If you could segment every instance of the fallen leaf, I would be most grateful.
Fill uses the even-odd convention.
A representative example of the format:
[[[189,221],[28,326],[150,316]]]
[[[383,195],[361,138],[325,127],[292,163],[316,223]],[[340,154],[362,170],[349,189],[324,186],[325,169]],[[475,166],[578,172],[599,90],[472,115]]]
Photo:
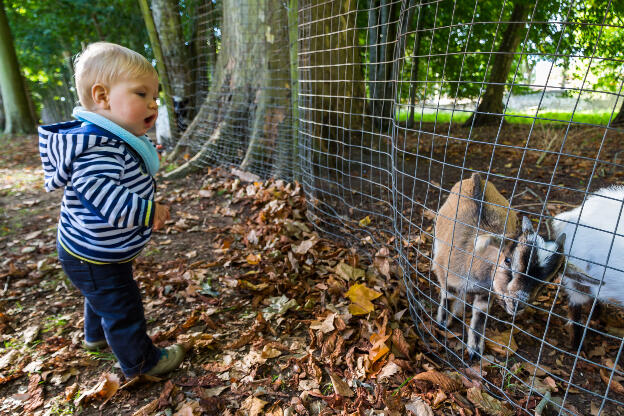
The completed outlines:
[[[135,412],[134,412],[132,416],[149,416],[158,409],[158,405],[159,399],[155,399],[149,403],[139,409]]]
[[[371,349],[369,351],[369,358],[372,363],[377,361],[390,351],[389,347],[384,342],[391,336],[385,334],[385,327],[382,333],[375,333],[371,334],[370,341],[372,345]]]
[[[274,348],[268,345],[265,345],[262,350],[261,357],[265,359],[269,359],[278,357],[283,353],[279,350]]]
[[[397,373],[402,369],[397,365],[397,364],[392,361],[389,361],[381,370],[377,377],[378,380],[382,380],[388,378]]]
[[[41,380],[41,376],[38,374],[32,374],[29,379],[29,383],[27,393],[29,397],[24,405],[24,412],[28,414],[33,412],[36,409],[40,407],[44,404],[43,389],[42,385],[39,384]]]
[[[257,265],[261,261],[261,257],[259,254],[255,254],[251,253],[253,254],[249,254],[246,258],[247,263],[251,265]]]
[[[356,280],[365,276],[365,270],[351,266],[342,261],[335,267],[335,273],[342,278],[347,281]]]
[[[40,327],[39,325],[33,325],[26,328],[23,332],[23,339],[25,344],[28,344],[36,340],[37,336],[39,335]]]
[[[318,240],[316,239],[308,239],[310,240],[305,240],[299,244],[300,245],[294,247],[292,251],[296,254],[303,255],[304,255],[316,244]]]
[[[335,394],[345,397],[353,397],[355,394],[349,387],[347,383],[339,376],[335,373],[329,370],[329,374]]]
[[[186,400],[188,401],[184,402],[177,412],[172,415],[174,416],[196,416],[201,414],[202,412],[199,402],[190,400]]]
[[[517,352],[518,347],[512,335],[511,330],[500,332],[494,332],[486,335],[486,344],[489,349],[497,353],[502,354],[506,354],[510,352]]]
[[[610,380],[610,376],[604,368],[600,368],[600,374],[601,378],[610,389],[611,390],[615,392],[620,394],[624,394],[624,386],[618,381],[614,378]]]
[[[310,328],[315,330],[319,330],[323,333],[327,333],[331,332],[335,329],[334,324],[334,320],[337,314],[333,313],[328,315],[323,321],[311,321]]]
[[[497,416],[514,416],[516,413],[509,409],[499,400],[482,391],[481,389],[474,387],[467,390],[467,397],[475,406],[490,415]]]
[[[1,370],[7,367],[12,363],[13,363],[18,356],[19,355],[17,350],[12,350],[8,351],[5,355],[0,358],[0,370]]]
[[[410,402],[406,404],[405,409],[410,412],[417,416],[434,416],[433,410],[431,408],[421,397],[417,397]]]
[[[352,301],[348,308],[349,312],[353,315],[363,315],[374,311],[374,306],[371,301],[381,296],[382,294],[374,290],[367,287],[363,284],[353,284],[345,295]]]
[[[302,379],[304,380],[299,380],[298,388],[300,391],[304,391],[317,390],[320,388],[319,382],[317,380],[313,379]]]
[[[229,388],[229,386],[218,386],[220,387],[207,388],[203,388],[202,391],[202,397],[214,397],[218,396],[225,390]]]
[[[367,215],[367,216],[360,220],[359,223],[360,227],[365,227],[371,224],[371,220],[370,216]]]
[[[119,388],[120,384],[118,376],[110,373],[103,373],[100,377],[96,385],[85,391],[77,398],[74,401],[75,406],[80,406],[83,404],[93,400],[107,400],[115,394]]]
[[[261,414],[262,410],[267,403],[264,401],[254,396],[250,396],[244,400],[241,406],[241,410],[244,410],[246,415],[251,416],[257,416]]]
[[[425,380],[430,382],[438,386],[447,392],[452,392],[461,388],[463,384],[445,374],[434,370],[430,370],[416,375],[414,378],[418,380]]]

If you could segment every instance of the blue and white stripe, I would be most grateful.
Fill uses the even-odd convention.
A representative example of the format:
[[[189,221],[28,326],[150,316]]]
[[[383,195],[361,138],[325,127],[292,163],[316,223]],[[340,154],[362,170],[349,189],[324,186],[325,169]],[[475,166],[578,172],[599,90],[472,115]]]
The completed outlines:
[[[120,138],[94,124],[84,124],[79,120],[39,127],[39,148],[44,171],[46,192],[65,187],[58,230],[59,243],[70,253],[76,257],[94,263],[111,263],[127,261],[137,256],[150,238],[154,211],[154,180],[146,171],[142,161]]]

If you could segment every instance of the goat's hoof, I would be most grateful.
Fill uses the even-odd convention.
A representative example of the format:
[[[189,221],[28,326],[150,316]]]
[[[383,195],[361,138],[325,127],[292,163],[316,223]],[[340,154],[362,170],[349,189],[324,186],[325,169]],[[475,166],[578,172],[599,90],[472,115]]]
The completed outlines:
[[[478,360],[481,358],[482,352],[477,349],[471,348],[469,346],[468,351],[468,356],[470,361],[473,361]]]

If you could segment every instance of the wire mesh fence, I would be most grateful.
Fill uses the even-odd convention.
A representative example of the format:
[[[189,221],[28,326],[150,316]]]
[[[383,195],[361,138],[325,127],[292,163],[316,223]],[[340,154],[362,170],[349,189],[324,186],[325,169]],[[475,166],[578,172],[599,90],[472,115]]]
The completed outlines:
[[[377,1],[360,2],[302,1],[300,7],[301,160],[305,161],[302,178],[309,198],[311,218],[324,230],[364,245],[368,236],[381,245],[394,240],[414,321],[421,337],[442,360],[526,413],[533,413],[537,403],[548,402],[557,414],[618,413],[623,402],[621,357],[622,333],[614,320],[598,323],[579,311],[583,307],[595,313],[598,305],[611,312],[602,316],[621,317],[622,294],[622,226],[620,222],[624,189],[597,190],[622,183],[621,131],[613,127],[621,102],[621,53],[609,47],[621,26],[616,5],[606,2],[589,6],[573,2],[523,2]],[[612,69],[610,82],[599,81]],[[595,115],[586,119],[587,105]],[[568,342],[568,325],[575,337]],[[562,68],[576,75],[568,79]]]
[[[622,54],[624,9],[617,1],[538,1],[358,0],[238,1],[180,2],[178,40],[167,43],[158,1],[152,2],[152,13],[160,35],[175,111],[173,119],[161,114],[160,120],[174,121],[173,135],[160,137],[172,156],[183,156],[189,161],[171,172],[181,174],[210,163],[232,166],[261,175],[301,180],[308,200],[308,217],[318,228],[373,255],[380,246],[393,249],[405,284],[413,324],[430,351],[459,373],[513,405],[519,414],[541,414],[545,402],[557,414],[623,414],[624,394],[622,306],[624,302],[624,245],[622,143]],[[174,44],[186,45],[183,51],[175,50]]]

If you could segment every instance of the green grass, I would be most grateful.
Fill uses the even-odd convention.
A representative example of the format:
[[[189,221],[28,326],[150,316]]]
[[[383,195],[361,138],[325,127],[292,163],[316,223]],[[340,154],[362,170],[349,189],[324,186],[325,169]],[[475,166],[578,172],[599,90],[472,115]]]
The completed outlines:
[[[87,353],[92,359],[100,361],[116,361],[116,357],[112,353],[108,352],[92,351],[87,351]]]
[[[453,112],[449,111],[441,111],[437,113],[426,113],[421,115],[417,110],[414,115],[416,124],[421,121],[425,123],[437,123],[441,124],[450,122],[452,117],[453,124],[461,124],[468,120],[472,113],[468,112],[460,111]],[[585,113],[577,112],[572,119],[576,123],[584,123],[598,125],[607,125],[611,116],[611,112],[589,113]],[[554,123],[563,125],[569,121],[573,113],[567,112],[539,112],[536,123],[541,124]],[[515,112],[507,112],[506,121],[513,124],[532,124],[535,116],[535,112],[527,112],[523,113]],[[406,122],[408,115],[408,111],[404,109],[398,113],[397,122]]]

